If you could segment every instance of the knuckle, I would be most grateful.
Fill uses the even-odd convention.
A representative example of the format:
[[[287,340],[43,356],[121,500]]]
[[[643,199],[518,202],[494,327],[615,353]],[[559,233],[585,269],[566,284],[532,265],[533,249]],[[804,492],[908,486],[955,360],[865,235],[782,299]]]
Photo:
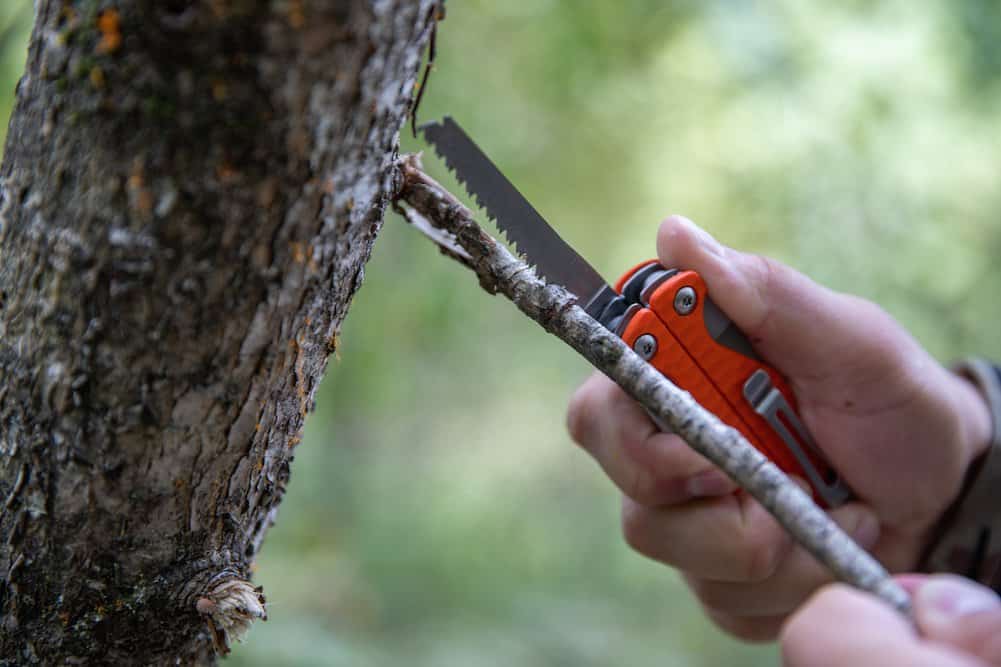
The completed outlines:
[[[652,444],[649,440],[652,434],[651,427],[645,415],[635,415],[635,406],[625,404],[616,408],[615,412],[616,418],[611,429],[612,435],[624,455],[642,465],[651,464]]]
[[[630,498],[647,505],[653,499],[656,482],[653,472],[646,463],[644,452],[646,446],[645,439],[621,419],[615,425],[612,436],[615,455],[621,457],[630,473],[624,481],[622,489]]]
[[[627,545],[636,552],[649,557],[653,557],[651,533],[650,509],[624,499],[621,516],[621,524],[623,537]]]
[[[567,429],[572,440],[583,447],[593,439],[593,435],[597,429],[593,402],[591,396],[593,392],[587,382],[577,390],[570,402],[567,412]]]
[[[583,383],[572,396],[567,413],[567,428],[572,440],[586,447],[602,435],[602,422],[616,418],[617,407],[616,402],[618,386],[600,374],[594,374]]]
[[[659,483],[646,469],[634,463],[629,467],[630,473],[622,489],[627,496],[638,504],[650,507],[657,505],[660,501],[663,494],[659,492]]]
[[[648,508],[662,508],[666,506],[672,506],[685,501],[689,498],[685,486],[686,478],[678,478],[666,477],[659,474],[643,461],[638,459],[634,456],[630,456],[628,450],[620,456],[627,460],[627,465],[622,468],[626,471],[624,482],[620,485],[624,494],[633,501]]]
[[[776,540],[770,533],[752,535],[746,545],[743,561],[743,577],[747,582],[758,583],[770,578],[776,571],[784,553],[784,546],[782,540]]]
[[[687,584],[705,609],[710,609],[722,614],[735,612],[731,597],[732,587],[722,584],[695,577],[686,577]]]
[[[751,283],[757,295],[758,300],[762,307],[759,321],[753,328],[759,331],[763,329],[771,316],[773,303],[772,292],[778,275],[783,270],[783,266],[775,260],[763,255],[756,254],[752,256],[753,268],[757,275]]]
[[[780,624],[779,620],[771,618],[742,617],[733,615],[706,607],[706,612],[709,617],[720,629],[741,640],[748,642],[762,642],[774,640],[778,634]]]
[[[755,282],[760,291],[767,292],[775,282],[775,278],[784,267],[776,260],[764,255],[758,254],[752,254],[753,264],[754,269],[757,273]]]
[[[579,399],[575,396],[569,405],[566,417],[566,424],[567,430],[572,440],[581,446],[588,437],[590,430],[589,416],[587,412],[583,407]]]

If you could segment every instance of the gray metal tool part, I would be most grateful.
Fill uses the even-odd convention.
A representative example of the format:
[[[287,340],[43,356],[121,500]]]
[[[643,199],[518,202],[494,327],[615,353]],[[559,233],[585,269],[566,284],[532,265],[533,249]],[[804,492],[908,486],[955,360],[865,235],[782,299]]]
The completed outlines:
[[[581,305],[585,305],[609,285],[591,265],[565,242],[451,117],[445,116],[442,121],[425,123],[420,129],[426,139],[443,159],[469,193],[488,214],[521,254],[531,263],[546,280],[561,285],[576,296]]]
[[[746,381],[744,387],[744,396],[757,413],[761,415],[781,438],[803,468],[812,486],[829,507],[837,507],[851,497],[852,493],[838,475],[830,480],[824,479],[804,448],[808,449],[820,459],[826,461],[826,458],[814,441],[809,432],[783,396],[774,386],[766,371],[758,369]]]

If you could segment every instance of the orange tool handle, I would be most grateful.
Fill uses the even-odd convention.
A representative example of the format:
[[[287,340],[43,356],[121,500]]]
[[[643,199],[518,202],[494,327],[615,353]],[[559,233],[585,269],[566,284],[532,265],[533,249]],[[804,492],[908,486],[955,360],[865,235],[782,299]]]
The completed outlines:
[[[624,315],[615,322],[615,329],[622,339],[675,384],[691,393],[697,401],[727,424],[739,430],[749,442],[787,473],[808,480],[816,500],[826,507],[834,507],[846,501],[852,494],[818,448],[796,412],[796,400],[786,380],[776,371],[757,357],[746,337],[715,305],[708,296],[706,285],[697,272],[666,269],[653,260],[634,267],[615,284],[615,291],[628,302]]]

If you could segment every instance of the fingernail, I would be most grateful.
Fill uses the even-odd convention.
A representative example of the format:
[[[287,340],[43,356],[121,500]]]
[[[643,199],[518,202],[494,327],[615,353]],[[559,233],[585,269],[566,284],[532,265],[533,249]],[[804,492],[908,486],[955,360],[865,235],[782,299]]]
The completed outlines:
[[[686,484],[686,490],[691,497],[708,497],[725,495],[732,492],[736,487],[733,481],[722,472],[711,470],[689,478]]]
[[[881,532],[881,527],[877,518],[872,514],[864,511],[851,535],[858,545],[867,550],[874,546],[878,540]]]
[[[914,603],[923,617],[944,622],[977,613],[1001,609],[1001,598],[991,589],[954,575],[939,575],[931,577],[927,583],[917,590]]]

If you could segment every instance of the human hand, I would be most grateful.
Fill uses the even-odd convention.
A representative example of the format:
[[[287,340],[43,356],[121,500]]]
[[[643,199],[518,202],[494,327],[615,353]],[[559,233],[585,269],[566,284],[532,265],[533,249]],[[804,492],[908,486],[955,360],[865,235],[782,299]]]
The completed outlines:
[[[901,583],[911,592],[915,623],[918,632],[897,612],[875,597],[840,584],[824,587],[796,612],[782,630],[781,641],[784,664],[788,667],[815,667],[851,665],[857,667],[982,667],[1001,664],[1001,599],[990,589],[954,575],[938,575],[930,577],[912,576],[901,577]]]
[[[657,242],[659,260],[666,266],[699,271],[718,306],[745,332],[758,354],[786,376],[798,400],[800,415],[829,460],[858,498],[830,513],[833,519],[892,571],[912,570],[934,524],[957,495],[969,464],[986,449],[992,423],[985,402],[967,381],[945,370],[893,319],[870,301],[830,291],[778,262],[724,247],[688,220],[672,216],[660,226]],[[773,639],[785,617],[818,587],[830,580],[830,574],[805,551],[794,544],[773,518],[747,494],[734,494],[733,482],[675,435],[660,433],[641,407],[602,374],[588,379],[571,401],[567,420],[571,436],[591,454],[623,492],[623,529],[628,543],[640,553],[680,569],[713,621],[734,635],[751,640]]]

